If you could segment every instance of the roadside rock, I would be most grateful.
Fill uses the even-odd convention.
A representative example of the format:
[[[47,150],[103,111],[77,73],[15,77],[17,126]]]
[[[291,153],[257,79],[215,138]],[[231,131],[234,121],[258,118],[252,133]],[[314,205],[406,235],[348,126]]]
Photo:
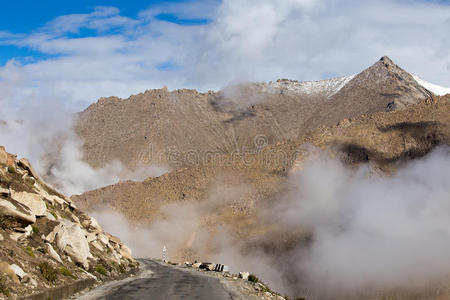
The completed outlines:
[[[46,243],[47,248],[49,255],[57,261],[61,263],[62,263],[62,261],[59,255],[54,249],[52,245],[48,243]]]
[[[22,268],[15,264],[12,264],[10,267],[19,278],[19,279],[23,279],[27,274],[24,272]]]
[[[101,233],[97,235],[97,237],[99,241],[103,243],[105,245],[107,245],[109,242],[109,238],[105,235]]]
[[[90,219],[83,221],[83,227],[93,230],[93,231],[97,231],[101,232],[102,230],[101,226],[100,226],[95,218],[91,217],[90,218]]]
[[[97,240],[97,235],[94,233],[86,233],[85,235],[88,243],[90,243]]]
[[[37,179],[40,177],[38,175],[32,167],[30,163],[27,158],[23,158],[18,161],[18,165],[22,167],[28,171],[29,171],[30,175]]]
[[[104,252],[104,249],[102,245],[97,241],[94,241],[90,243],[94,248],[102,252]]]
[[[91,257],[89,246],[86,238],[84,232],[78,224],[71,222],[67,220],[61,220],[59,225],[56,226],[52,232],[51,235],[53,234],[57,244],[58,248],[65,252],[65,253],[71,257],[73,261],[82,265],[86,268],[89,268],[88,257]]]
[[[10,218],[21,224],[27,226],[27,225],[35,223],[36,219],[35,215],[27,208],[29,207],[20,207],[20,209],[17,207],[10,201],[5,200],[0,198],[0,215]]]
[[[249,274],[250,276],[249,272],[239,272],[239,278],[242,278],[244,280],[248,280]]]
[[[119,245],[121,244],[121,240],[118,237],[108,234],[109,238],[109,241],[113,243],[114,244]]]
[[[119,253],[124,257],[128,259],[132,259],[132,253],[131,249],[126,246],[122,244],[120,248]]]
[[[32,213],[37,216],[45,216],[47,211],[47,209],[45,203],[40,195],[32,193],[24,192],[14,192],[13,190],[11,197],[18,202],[23,204],[29,207]]]

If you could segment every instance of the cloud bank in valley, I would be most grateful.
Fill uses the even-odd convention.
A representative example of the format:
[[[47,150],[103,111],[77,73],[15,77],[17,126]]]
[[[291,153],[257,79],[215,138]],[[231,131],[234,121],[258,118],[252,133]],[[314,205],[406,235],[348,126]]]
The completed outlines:
[[[306,270],[305,275],[312,284],[326,292],[332,292],[375,289],[380,288],[412,288],[419,289],[432,281],[449,275],[450,265],[445,257],[450,247],[450,179],[447,174],[450,167],[450,150],[447,146],[435,150],[426,157],[410,162],[391,177],[372,176],[368,168],[359,169],[356,173],[345,168],[339,163],[326,157],[308,162],[302,171],[292,179],[296,188],[286,203],[276,210],[286,226],[305,226],[313,229],[314,237],[311,247],[295,259],[298,270]]]
[[[327,298],[352,293],[395,289],[418,290],[449,275],[450,265],[447,258],[450,245],[450,180],[447,173],[450,168],[450,148],[441,146],[426,157],[411,162],[404,166],[393,176],[374,175],[367,166],[352,171],[338,161],[323,154],[317,155],[305,162],[301,171],[290,176],[290,193],[278,198],[275,204],[259,212],[262,222],[277,222],[284,233],[301,228],[311,230],[313,236],[311,240],[283,253],[266,253],[263,248],[249,250],[247,243],[230,235],[225,226],[220,226],[212,238],[201,222],[201,217],[213,213],[217,208],[208,201],[208,205],[195,203],[172,204],[162,209],[166,217],[162,220],[155,220],[150,227],[132,227],[116,213],[109,210],[99,211],[94,214],[107,230],[122,237],[124,241],[137,251],[136,255],[160,257],[163,245],[168,245],[170,258],[174,259],[175,249],[189,241],[201,251],[209,243],[215,246],[209,256],[200,258],[231,265],[233,271],[247,270],[256,274],[277,289],[297,295]],[[216,204],[234,200],[237,194],[246,192],[245,188],[239,186],[236,192],[225,192]],[[114,220],[123,220],[111,222],[111,214],[115,216]]]

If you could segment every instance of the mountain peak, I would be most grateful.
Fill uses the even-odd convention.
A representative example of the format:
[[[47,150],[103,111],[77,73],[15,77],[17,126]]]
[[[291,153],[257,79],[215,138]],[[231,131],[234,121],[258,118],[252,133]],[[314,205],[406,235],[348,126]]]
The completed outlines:
[[[381,57],[379,61],[380,61],[386,64],[394,65],[393,61],[387,56],[382,56],[384,57]]]

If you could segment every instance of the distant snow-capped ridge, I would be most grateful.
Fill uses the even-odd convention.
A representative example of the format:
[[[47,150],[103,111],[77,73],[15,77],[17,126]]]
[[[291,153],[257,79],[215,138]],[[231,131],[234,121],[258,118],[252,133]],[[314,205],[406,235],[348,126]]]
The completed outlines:
[[[425,88],[430,91],[436,95],[441,96],[448,94],[450,94],[450,88],[445,88],[435,84],[428,82],[413,74],[411,74],[416,81]]]
[[[273,88],[276,88],[295,93],[300,94],[306,94],[310,95],[317,94],[322,94],[330,97],[337,93],[340,90],[350,81],[357,75],[355,74],[353,75],[334,78],[325,80],[313,81],[301,81],[284,79],[280,79],[275,82],[269,82],[268,85]]]

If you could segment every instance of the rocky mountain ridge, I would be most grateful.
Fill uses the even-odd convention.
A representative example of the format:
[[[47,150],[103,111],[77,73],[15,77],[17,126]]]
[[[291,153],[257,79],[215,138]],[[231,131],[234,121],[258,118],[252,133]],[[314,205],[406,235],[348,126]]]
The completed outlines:
[[[17,159],[15,155],[7,153],[4,147],[0,147],[0,270],[2,274],[0,285],[0,297],[11,299],[42,293],[56,287],[62,287],[85,280],[98,281],[107,280],[117,277],[133,268],[138,267],[131,254],[131,250],[117,238],[104,231],[96,220],[77,208],[69,198],[55,191],[43,182],[26,159]]]
[[[252,212],[254,205],[260,201],[269,201],[284,188],[283,183],[289,173],[297,169],[310,152],[311,147],[326,151],[350,166],[369,163],[376,169],[386,173],[394,172],[401,163],[426,154],[439,145],[450,145],[450,96],[430,98],[403,110],[365,115],[352,119],[345,119],[331,127],[323,126],[300,138],[283,141],[276,144],[267,146],[259,152],[247,156],[245,160],[240,156],[224,154],[220,159],[206,161],[201,164],[179,169],[155,178],[149,178],[141,182],[125,181],[72,197],[73,201],[88,211],[95,207],[107,205],[123,213],[130,221],[148,224],[160,215],[160,207],[175,202],[197,202],[210,198],[211,189],[217,181],[224,186],[237,186],[244,185],[249,188],[235,203],[226,201],[222,203],[230,209],[230,215],[239,218]],[[276,160],[276,154],[286,154]],[[227,224],[239,224],[228,220]]]
[[[116,159],[132,170],[141,165],[151,164],[168,166],[174,169],[191,165],[201,157],[210,154],[216,155],[254,150],[261,146],[255,141],[260,136],[265,136],[259,143],[271,145],[286,139],[295,139],[321,126],[333,126],[343,119],[356,117],[363,114],[400,109],[430,97],[432,93],[419,84],[410,74],[396,65],[387,57],[383,57],[372,66],[357,75],[316,82],[298,82],[286,80],[280,80],[274,83],[246,83],[228,87],[218,92],[200,93],[194,90],[182,90],[170,91],[166,89],[152,90],[124,99],[113,97],[101,99],[79,114],[75,130],[84,142],[84,158],[92,167],[99,168]]]

